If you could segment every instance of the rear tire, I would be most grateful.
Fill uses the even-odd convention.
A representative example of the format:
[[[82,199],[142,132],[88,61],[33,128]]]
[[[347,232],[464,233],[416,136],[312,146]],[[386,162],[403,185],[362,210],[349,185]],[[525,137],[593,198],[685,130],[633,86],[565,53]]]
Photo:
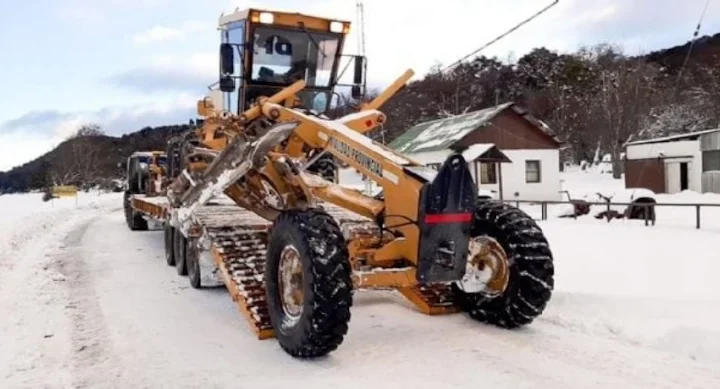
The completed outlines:
[[[174,242],[175,228],[165,223],[164,230],[165,255],[167,266],[175,266],[175,257]]]
[[[553,258],[547,241],[542,231],[533,219],[521,210],[507,204],[490,201],[479,201],[476,210],[471,231],[472,237],[485,235],[495,239],[506,252],[509,262],[509,280],[505,291],[492,299],[481,293],[465,293],[453,284],[459,304],[473,319],[509,329],[529,324],[542,313],[551,297],[554,286],[554,271]]]
[[[175,264],[178,275],[183,276],[187,275],[186,258],[186,242],[187,240],[179,229],[175,229],[174,236],[174,250]]]
[[[199,264],[199,250],[198,243],[197,239],[186,239],[185,259],[187,272],[191,287],[195,289],[201,289],[201,272]]]
[[[284,212],[276,219],[269,239],[265,274],[266,292],[270,319],[281,347],[293,357],[312,358],[323,356],[333,351],[342,343],[347,332],[352,302],[352,292],[351,270],[346,243],[337,223],[330,215],[318,210]],[[299,259],[300,276],[299,287],[292,290],[302,295],[301,301],[297,303],[298,312],[290,312],[281,295],[281,287],[285,285],[280,279],[280,269],[281,255],[289,248],[294,251]]]

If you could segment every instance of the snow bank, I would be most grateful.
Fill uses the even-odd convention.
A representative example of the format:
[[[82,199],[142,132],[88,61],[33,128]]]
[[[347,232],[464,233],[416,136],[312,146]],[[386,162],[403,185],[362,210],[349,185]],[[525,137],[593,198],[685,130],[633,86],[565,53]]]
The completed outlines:
[[[80,193],[78,198],[57,199],[52,202],[43,202],[40,194],[29,194],[0,196],[0,213],[3,217],[0,227],[0,318],[0,383],[0,387],[75,387],[82,384],[71,385],[73,371],[68,366],[77,366],[76,359],[71,359],[78,345],[73,342],[84,339],[78,338],[72,323],[81,323],[90,326],[97,322],[98,315],[87,313],[75,317],[78,301],[68,294],[68,284],[90,285],[63,266],[77,266],[77,253],[69,234],[76,230],[76,238],[83,233],[82,226],[95,216],[111,212],[122,214],[122,194]],[[94,340],[88,334],[88,345]]]
[[[555,294],[543,319],[575,331],[596,335],[608,335],[696,359],[710,360],[720,364],[720,329],[716,325],[720,318],[720,285],[717,281],[720,265],[713,250],[709,249],[717,239],[718,233],[658,226],[649,227],[614,222],[612,229],[602,223],[562,219],[539,222],[549,240],[555,259]]]
[[[0,265],[14,252],[45,230],[51,229],[55,224],[60,222],[79,210],[92,209],[97,209],[102,206],[113,206],[122,207],[122,193],[79,192],[77,198],[61,198],[43,202],[41,193],[11,194],[0,196],[0,214],[2,218],[0,224]]]

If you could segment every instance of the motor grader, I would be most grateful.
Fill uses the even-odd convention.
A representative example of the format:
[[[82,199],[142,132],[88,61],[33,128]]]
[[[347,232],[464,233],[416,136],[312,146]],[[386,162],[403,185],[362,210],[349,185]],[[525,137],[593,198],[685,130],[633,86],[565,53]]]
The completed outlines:
[[[131,196],[140,194],[152,197],[164,195],[164,189],[166,182],[166,165],[167,167],[166,155],[164,151],[139,151],[131,154],[127,159],[124,165],[126,174],[126,188],[123,200],[126,222],[131,230],[147,230],[148,226],[147,221],[142,214],[134,210],[131,205]]]
[[[132,200],[133,208],[164,220],[167,263],[189,277],[192,287],[201,288],[202,260],[209,261],[259,338],[276,337],[281,347],[293,357],[311,358],[329,354],[341,344],[347,333],[355,291],[365,289],[392,289],[407,297],[422,313],[435,314],[463,311],[476,320],[511,329],[529,323],[543,311],[553,290],[553,264],[551,251],[541,229],[524,212],[509,205],[479,197],[477,187],[461,154],[451,155],[436,171],[369,138],[367,134],[389,120],[379,108],[404,86],[414,74],[409,69],[376,98],[365,100],[365,57],[341,55],[351,23],[295,13],[250,9],[220,16],[219,80],[207,97],[198,102],[197,111],[201,118],[185,136],[168,143],[169,182],[165,203],[141,196]],[[323,158],[347,165],[382,187],[375,197],[340,185],[312,168]],[[330,119],[328,114],[335,88],[348,87],[354,99],[364,101],[355,112]],[[341,62],[346,58],[354,71],[351,84],[341,85]]]

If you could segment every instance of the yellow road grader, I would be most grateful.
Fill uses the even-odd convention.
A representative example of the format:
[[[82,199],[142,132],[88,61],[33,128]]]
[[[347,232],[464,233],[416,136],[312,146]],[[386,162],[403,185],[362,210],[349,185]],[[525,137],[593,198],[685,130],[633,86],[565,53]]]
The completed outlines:
[[[474,319],[509,329],[528,324],[544,311],[553,290],[553,259],[547,240],[533,219],[510,205],[478,197],[477,187],[461,154],[451,155],[436,171],[371,139],[367,134],[389,120],[379,108],[408,82],[413,74],[409,69],[376,98],[365,102],[353,113],[333,118],[326,117],[337,87],[349,87],[354,98],[362,99],[365,93],[365,57],[341,54],[351,23],[294,13],[249,9],[220,16],[219,81],[206,97],[197,103],[200,119],[185,136],[172,140],[166,149],[168,181],[165,196],[130,195],[132,210],[165,223],[166,260],[197,289],[213,274],[227,289],[259,339],[276,338],[283,350],[294,357],[311,358],[326,355],[339,347],[348,331],[354,292],[363,289],[392,289],[403,295],[426,315],[464,311]],[[316,168],[318,161],[328,159],[354,169],[380,186],[381,193],[372,195],[340,185]],[[353,69],[352,84],[340,84],[343,59]]]

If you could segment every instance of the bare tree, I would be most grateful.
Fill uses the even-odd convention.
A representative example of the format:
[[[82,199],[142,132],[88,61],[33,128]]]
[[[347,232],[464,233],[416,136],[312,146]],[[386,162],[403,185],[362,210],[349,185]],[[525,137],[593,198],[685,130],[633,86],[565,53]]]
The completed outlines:
[[[589,107],[602,135],[599,144],[606,144],[612,158],[614,178],[621,178],[621,162],[620,157],[624,144],[640,134],[643,129],[643,125],[660,94],[656,87],[656,80],[660,69],[642,60],[627,59],[620,56],[609,55],[605,52],[601,52],[598,62],[600,79],[600,91]]]
[[[93,138],[105,135],[99,125],[91,123],[82,126],[72,135],[66,141],[66,151],[54,159],[50,164],[50,179],[54,185],[77,185],[81,186],[91,184],[97,177],[99,170],[99,163],[103,150],[99,149]]]

